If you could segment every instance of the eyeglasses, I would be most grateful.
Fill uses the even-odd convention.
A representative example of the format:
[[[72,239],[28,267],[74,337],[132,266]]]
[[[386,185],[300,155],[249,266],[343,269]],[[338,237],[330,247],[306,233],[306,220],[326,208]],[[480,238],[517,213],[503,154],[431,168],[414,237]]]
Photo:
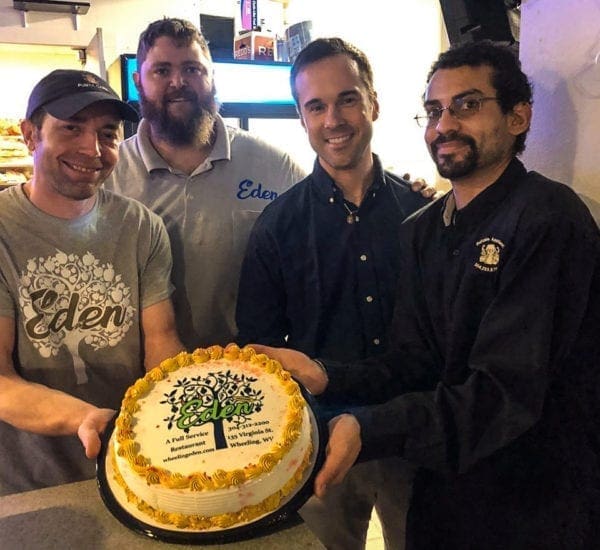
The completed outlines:
[[[444,111],[448,110],[451,115],[458,120],[468,119],[480,111],[483,102],[492,100],[499,101],[496,97],[468,97],[460,97],[453,99],[447,107],[441,107],[429,106],[425,107],[425,113],[416,115],[414,118],[420,127],[430,127],[436,125],[441,118]]]

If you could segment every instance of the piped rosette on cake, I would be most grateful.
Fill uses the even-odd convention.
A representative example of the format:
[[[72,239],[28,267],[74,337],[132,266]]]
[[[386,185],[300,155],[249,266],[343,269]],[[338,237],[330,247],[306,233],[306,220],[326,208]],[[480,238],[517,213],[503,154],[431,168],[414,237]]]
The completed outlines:
[[[312,447],[311,423],[307,405],[297,384],[278,362],[254,351],[251,347],[240,348],[233,344],[224,348],[216,346],[180,354],[164,361],[129,388],[123,400],[110,443],[109,458],[112,462],[115,480],[123,489],[129,502],[155,522],[199,531],[223,529],[253,521],[279,508],[283,501],[299,487],[311,461]]]

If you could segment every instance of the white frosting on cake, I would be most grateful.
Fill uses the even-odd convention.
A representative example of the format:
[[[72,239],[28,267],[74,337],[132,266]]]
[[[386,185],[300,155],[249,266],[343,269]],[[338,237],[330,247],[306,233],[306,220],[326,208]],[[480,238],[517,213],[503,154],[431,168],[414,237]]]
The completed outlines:
[[[128,497],[157,520],[182,526],[196,522],[203,528],[214,528],[251,520],[276,508],[282,499],[297,486],[310,459],[312,447],[311,424],[307,408],[297,385],[278,363],[263,355],[257,356],[250,347],[242,350],[232,345],[224,350],[218,346],[178,356],[163,363],[130,388],[124,400],[111,441],[117,481],[126,489]]]

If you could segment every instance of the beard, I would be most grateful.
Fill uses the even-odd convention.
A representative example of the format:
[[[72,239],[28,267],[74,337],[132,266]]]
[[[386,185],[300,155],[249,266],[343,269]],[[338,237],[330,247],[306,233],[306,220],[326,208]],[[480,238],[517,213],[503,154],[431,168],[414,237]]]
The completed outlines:
[[[140,91],[140,104],[143,117],[148,120],[153,130],[163,139],[172,145],[180,146],[196,144],[201,145],[209,145],[212,141],[218,108],[215,98],[214,85],[210,95],[201,100],[192,89],[183,89],[164,96],[160,102],[155,102],[147,98],[142,88]],[[174,116],[169,113],[169,102],[175,99],[184,99],[190,102],[192,107],[191,112],[183,117]]]
[[[431,143],[430,147],[432,157],[441,176],[448,179],[457,179],[471,174],[478,166],[480,155],[475,140],[469,136],[453,133],[439,137]],[[468,152],[462,159],[456,159],[456,155],[452,154],[437,156],[438,145],[449,141],[456,141],[461,142],[468,147]]]

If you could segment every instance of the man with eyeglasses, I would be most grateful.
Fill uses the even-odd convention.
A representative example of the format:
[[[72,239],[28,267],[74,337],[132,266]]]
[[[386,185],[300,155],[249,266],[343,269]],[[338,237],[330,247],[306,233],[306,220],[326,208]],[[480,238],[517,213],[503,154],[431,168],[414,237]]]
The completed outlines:
[[[314,484],[317,496],[341,480],[358,457],[401,455],[418,466],[407,523],[407,549],[587,549],[597,547],[599,538],[600,476],[598,457],[598,371],[600,355],[600,233],[587,208],[569,187],[527,170],[516,157],[523,150],[531,119],[531,87],[511,49],[488,42],[466,44],[442,53],[431,69],[424,98],[424,113],[416,119],[425,125],[425,140],[440,173],[451,181],[453,191],[412,217],[403,225],[399,290],[390,334],[392,350],[384,356],[350,365],[311,359],[296,351],[268,349],[314,394],[362,399],[363,405],[331,420],[327,459]]]

